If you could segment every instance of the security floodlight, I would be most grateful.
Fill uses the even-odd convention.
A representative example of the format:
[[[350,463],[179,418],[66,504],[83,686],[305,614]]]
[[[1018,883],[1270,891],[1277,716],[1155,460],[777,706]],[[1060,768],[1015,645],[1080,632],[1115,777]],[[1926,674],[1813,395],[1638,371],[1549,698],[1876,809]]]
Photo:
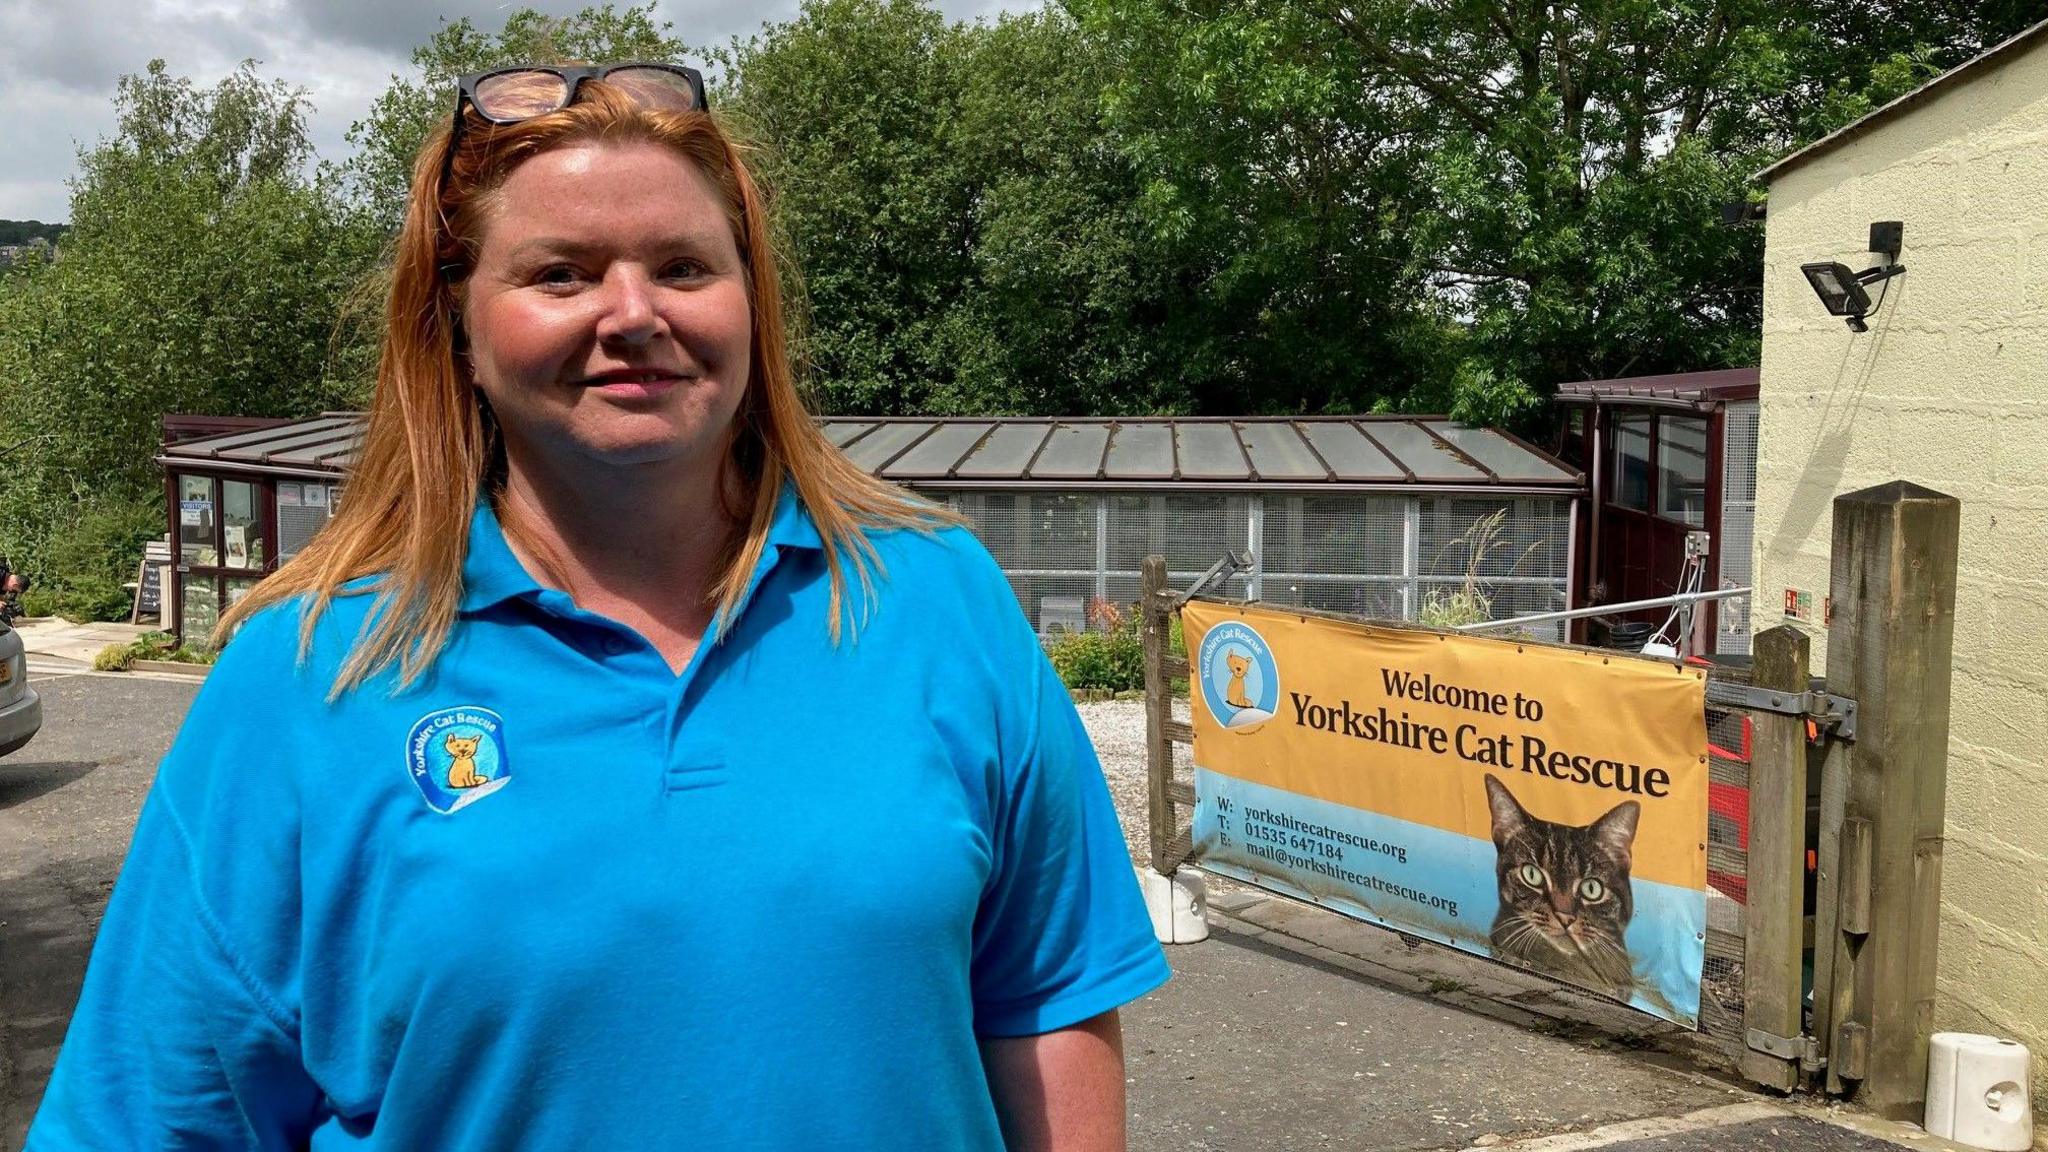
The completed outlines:
[[[1861,333],[1869,330],[1864,318],[1876,310],[1865,289],[1867,285],[1885,281],[1904,272],[1905,266],[1895,262],[1902,245],[1903,223],[1894,221],[1873,223],[1871,227],[1871,250],[1885,256],[1885,262],[1860,272],[1852,272],[1846,265],[1832,261],[1803,264],[1801,270],[1830,315],[1844,317],[1851,330]]]
[[[1848,267],[1838,262],[1819,262],[1802,265],[1801,269],[1831,316],[1860,317],[1868,313],[1870,299],[1855,275]]]

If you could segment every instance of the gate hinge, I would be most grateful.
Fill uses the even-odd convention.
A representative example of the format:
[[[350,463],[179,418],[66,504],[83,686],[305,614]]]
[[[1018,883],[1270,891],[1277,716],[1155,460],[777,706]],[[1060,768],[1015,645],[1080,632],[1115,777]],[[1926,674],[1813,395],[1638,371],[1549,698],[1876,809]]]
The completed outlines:
[[[1746,1038],[1747,1048],[1782,1059],[1799,1061],[1804,1069],[1811,1071],[1824,1066],[1824,1059],[1820,1054],[1818,1042],[1812,1036],[1781,1037],[1766,1031],[1752,1028],[1747,1031]]]
[[[1832,727],[1841,739],[1853,741],[1856,737],[1857,701],[1819,691],[1799,692],[1778,691],[1734,682],[1709,680],[1706,699],[1711,703],[1774,713],[1807,717],[1824,726]]]

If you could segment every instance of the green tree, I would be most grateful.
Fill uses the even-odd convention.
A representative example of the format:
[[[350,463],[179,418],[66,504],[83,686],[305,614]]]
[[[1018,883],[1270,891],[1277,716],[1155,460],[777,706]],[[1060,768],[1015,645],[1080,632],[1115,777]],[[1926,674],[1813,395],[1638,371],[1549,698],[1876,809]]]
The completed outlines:
[[[411,54],[411,73],[391,78],[391,84],[346,136],[353,153],[343,165],[345,187],[357,207],[395,235],[409,192],[414,161],[429,132],[453,114],[457,78],[464,74],[517,63],[642,60],[681,60],[688,48],[668,33],[672,25],[657,19],[653,3],[619,9],[608,3],[555,19],[527,7],[514,11],[497,33],[483,31],[466,18],[447,24]]]
[[[1444,345],[1457,331],[1410,272],[1411,174],[1391,157],[1403,148],[1401,110],[1370,82],[1371,65],[1342,30],[1304,4],[1277,0],[1071,0],[1069,7],[1110,58],[1111,81],[1103,91],[1115,142],[1137,166],[1143,181],[1141,208],[1166,265],[1184,286],[1186,298],[1164,325],[1164,356],[1180,368],[1198,410],[1217,413],[1355,411],[1393,404],[1446,371]]]
[[[931,410],[952,373],[945,314],[972,277],[972,201],[961,158],[953,148],[968,36],[921,0],[806,0],[799,16],[715,53],[728,81],[718,96],[740,134],[760,145],[756,167],[776,198],[777,212],[808,306],[804,353],[827,410],[884,414]]]
[[[77,612],[104,611],[138,558],[140,538],[162,532],[162,476],[153,460],[167,412],[296,416],[344,405],[356,395],[357,371],[330,355],[337,315],[376,253],[376,236],[340,209],[324,178],[309,174],[303,96],[282,82],[263,81],[247,63],[213,88],[198,88],[155,63],[119,83],[116,133],[81,154],[62,260],[12,279],[0,300],[0,439],[31,442],[0,460],[0,547],[53,592],[75,589]]]
[[[993,23],[951,24],[922,0],[810,0],[797,16],[717,53],[726,81],[719,98],[740,134],[758,143],[758,168],[775,195],[786,246],[800,271],[808,324],[801,348],[827,411],[865,413],[1107,413],[1184,410],[1193,403],[1167,327],[1183,321],[1185,288],[1139,212],[1137,171],[1110,139],[1098,94],[1111,77],[1111,58],[1062,10],[1007,15]]]
[[[1138,170],[1114,145],[1099,95],[1113,78],[1112,59],[1067,14],[1054,9],[1003,18],[993,25],[965,29],[966,57],[951,148],[968,190],[971,270],[951,298],[942,335],[951,375],[934,398],[933,409],[963,413],[1130,414],[1188,411],[1195,405],[1174,339],[1190,313],[1190,293],[1144,219]]]

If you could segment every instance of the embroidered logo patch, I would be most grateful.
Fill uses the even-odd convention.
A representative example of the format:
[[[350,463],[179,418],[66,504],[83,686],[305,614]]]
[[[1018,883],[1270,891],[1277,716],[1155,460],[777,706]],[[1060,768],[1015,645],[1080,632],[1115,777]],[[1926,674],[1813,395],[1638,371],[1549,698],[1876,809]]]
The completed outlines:
[[[510,779],[509,761],[504,751],[502,718],[491,710],[475,706],[461,706],[430,712],[414,725],[406,741],[407,773],[431,809],[446,814],[459,810],[502,788]]]

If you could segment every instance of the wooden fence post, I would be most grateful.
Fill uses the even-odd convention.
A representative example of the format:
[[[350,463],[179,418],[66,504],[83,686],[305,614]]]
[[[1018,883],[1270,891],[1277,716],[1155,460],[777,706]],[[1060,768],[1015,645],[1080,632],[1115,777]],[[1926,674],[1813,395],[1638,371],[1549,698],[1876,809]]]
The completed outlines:
[[[1826,987],[1816,986],[1816,999],[1830,998],[1825,1018],[1835,1026],[1827,1080],[1832,1091],[1859,1080],[1859,1100],[1889,1118],[1919,1121],[1923,1112],[1935,991],[1960,505],[1956,499],[1908,483],[1896,482],[1839,497],[1834,501],[1828,691],[1857,701],[1856,738],[1847,756],[1831,758],[1843,814],[1834,845],[1835,930],[1815,946],[1833,949]]]
[[[1800,1080],[1803,995],[1805,812],[1808,780],[1804,715],[1760,711],[1752,712],[1753,737],[1750,775],[1744,961],[1744,1009],[1745,1047],[1739,1064],[1744,1075],[1755,1082],[1781,1091],[1795,1088]],[[1809,638],[1793,626],[1779,626],[1757,634],[1753,647],[1753,688],[1800,697],[1809,689]]]
[[[1170,718],[1171,687],[1163,667],[1171,628],[1165,598],[1168,590],[1166,559],[1159,555],[1147,555],[1142,562],[1141,618],[1145,684],[1149,835],[1153,870],[1170,876],[1180,861],[1168,859],[1177,821],[1172,786],[1173,760],[1165,729]]]

